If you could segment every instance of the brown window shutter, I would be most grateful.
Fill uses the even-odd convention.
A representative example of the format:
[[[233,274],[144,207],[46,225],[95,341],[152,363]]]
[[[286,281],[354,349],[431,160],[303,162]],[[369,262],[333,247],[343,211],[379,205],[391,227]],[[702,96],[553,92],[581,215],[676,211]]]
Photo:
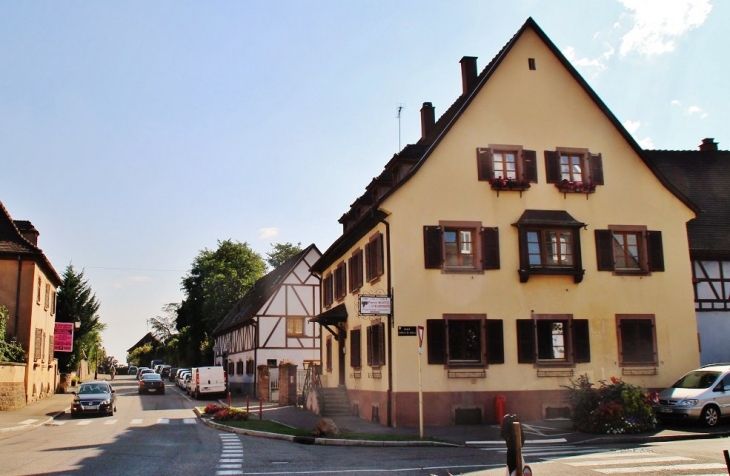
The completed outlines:
[[[538,179],[536,151],[532,150],[523,150],[523,179],[531,183],[537,183]]]
[[[647,243],[649,262],[649,270],[661,272],[665,271],[665,268],[663,254],[663,244],[661,231],[647,231]]]
[[[428,358],[428,364],[445,364],[446,348],[446,336],[445,321],[442,319],[428,319],[426,323],[427,325],[426,331]]]
[[[350,357],[351,367],[356,368],[361,368],[361,329],[356,329],[350,331]]]
[[[425,268],[428,269],[441,269],[443,261],[442,240],[442,231],[440,226],[424,226],[424,246]]]
[[[517,322],[518,363],[532,363],[536,362],[535,324],[533,320],[527,319],[518,319]]]
[[[373,353],[372,349],[373,333],[373,326],[368,326],[366,332],[366,357],[368,366],[373,366]]]
[[[374,245],[376,249],[376,255],[375,270],[376,276],[380,276],[384,274],[384,250],[383,235],[379,232],[374,242]]]
[[[35,328],[35,341],[34,356],[34,360],[38,360],[42,359],[42,355],[43,349],[42,350],[43,342],[43,328]]]
[[[488,319],[486,320],[487,332],[487,349],[488,355],[487,362],[490,364],[502,364],[505,362],[504,355],[503,320]]]
[[[604,181],[602,165],[602,157],[600,153],[598,154],[590,154],[590,180],[594,183],[598,185],[604,185]]]
[[[546,176],[546,183],[557,183],[561,181],[560,161],[560,157],[558,151],[544,151],[545,158]]]
[[[488,181],[494,178],[493,167],[493,160],[492,153],[491,149],[487,148],[477,148],[478,181]]]
[[[615,265],[613,251],[613,235],[611,230],[595,230],[594,234],[596,242],[597,266],[597,271],[612,271],[615,269]]]
[[[482,253],[483,269],[500,269],[499,229],[495,227],[493,228],[481,228],[482,248]]]
[[[355,262],[355,258],[351,256],[348,260],[349,284],[349,291],[352,292],[357,289],[356,284],[355,267],[356,269]]]
[[[372,259],[371,255],[372,251],[371,248],[370,243],[365,243],[365,274],[365,278],[369,283],[373,278]]]
[[[382,366],[386,364],[385,339],[385,324],[382,322],[377,325],[378,337],[377,343],[379,356],[378,357],[378,365]]]
[[[523,228],[518,229],[518,243],[520,259],[520,270],[527,270],[530,268],[527,244],[527,230]]]
[[[574,357],[574,363],[583,363],[590,362],[590,349],[589,326],[589,321],[585,319],[576,319],[572,321],[572,337]]]

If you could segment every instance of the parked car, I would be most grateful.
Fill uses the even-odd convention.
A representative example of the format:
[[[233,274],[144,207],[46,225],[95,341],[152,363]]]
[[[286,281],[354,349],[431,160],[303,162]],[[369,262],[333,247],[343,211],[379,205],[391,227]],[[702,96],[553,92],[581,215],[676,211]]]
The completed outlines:
[[[653,405],[657,417],[661,419],[676,418],[680,419],[697,420],[705,426],[712,427],[717,425],[721,417],[730,415],[730,364],[711,364],[691,371],[683,376],[669,388],[660,391]]]
[[[225,370],[220,366],[209,366],[205,367],[200,367],[192,368],[191,373],[191,381],[189,394],[194,395],[196,399],[200,399],[200,397],[206,395],[225,394],[227,390],[227,376]]]
[[[178,368],[174,367],[170,367],[166,372],[164,368],[162,374],[163,378],[167,378],[170,382],[174,382],[176,372],[177,372]]]
[[[75,395],[71,408],[71,414],[72,418],[82,415],[93,414],[103,414],[113,416],[116,409],[116,392],[110,383],[106,381],[92,381],[82,383],[79,387]]]
[[[180,373],[179,374],[177,380],[177,384],[181,389],[185,390],[186,388],[186,379],[191,375],[191,371],[190,370],[186,370]]]
[[[181,375],[185,372],[189,372],[189,369],[183,368],[181,368],[176,371],[174,375],[173,380],[177,386],[181,387],[180,380]]]
[[[138,369],[138,367],[136,366],[129,366],[127,374],[130,375],[134,375],[136,376]]]
[[[148,393],[152,392],[162,394],[164,395],[165,391],[165,386],[164,381],[160,375],[154,372],[150,372],[142,375],[139,382],[139,386],[138,390],[139,394]]]

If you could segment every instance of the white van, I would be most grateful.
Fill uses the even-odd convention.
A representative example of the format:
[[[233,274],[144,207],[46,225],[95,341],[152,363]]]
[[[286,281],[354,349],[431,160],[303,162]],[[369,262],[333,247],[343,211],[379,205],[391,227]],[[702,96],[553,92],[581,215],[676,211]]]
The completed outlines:
[[[190,394],[199,400],[201,395],[214,394],[218,394],[225,395],[227,390],[227,376],[225,370],[220,366],[210,366],[204,367],[192,368],[191,373]]]

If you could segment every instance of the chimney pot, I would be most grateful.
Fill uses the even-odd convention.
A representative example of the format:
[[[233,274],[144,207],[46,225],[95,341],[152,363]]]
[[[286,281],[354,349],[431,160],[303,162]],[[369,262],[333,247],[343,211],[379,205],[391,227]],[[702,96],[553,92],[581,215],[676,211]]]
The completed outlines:
[[[699,147],[700,151],[718,151],[718,143],[714,142],[714,138],[706,138],[702,140],[702,143]]]
[[[422,133],[422,139],[425,139],[432,130],[435,124],[435,109],[431,102],[424,102],[421,111]]]
[[[464,95],[471,91],[475,87],[477,80],[477,57],[465,56],[460,61],[461,65],[462,79],[462,86]]]

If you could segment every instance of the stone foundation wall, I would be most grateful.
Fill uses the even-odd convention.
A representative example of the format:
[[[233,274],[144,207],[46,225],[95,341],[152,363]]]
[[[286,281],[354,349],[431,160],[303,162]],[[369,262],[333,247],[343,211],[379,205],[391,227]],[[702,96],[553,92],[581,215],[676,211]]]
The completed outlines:
[[[2,363],[0,366],[0,411],[15,410],[26,406],[25,380],[26,364]]]

